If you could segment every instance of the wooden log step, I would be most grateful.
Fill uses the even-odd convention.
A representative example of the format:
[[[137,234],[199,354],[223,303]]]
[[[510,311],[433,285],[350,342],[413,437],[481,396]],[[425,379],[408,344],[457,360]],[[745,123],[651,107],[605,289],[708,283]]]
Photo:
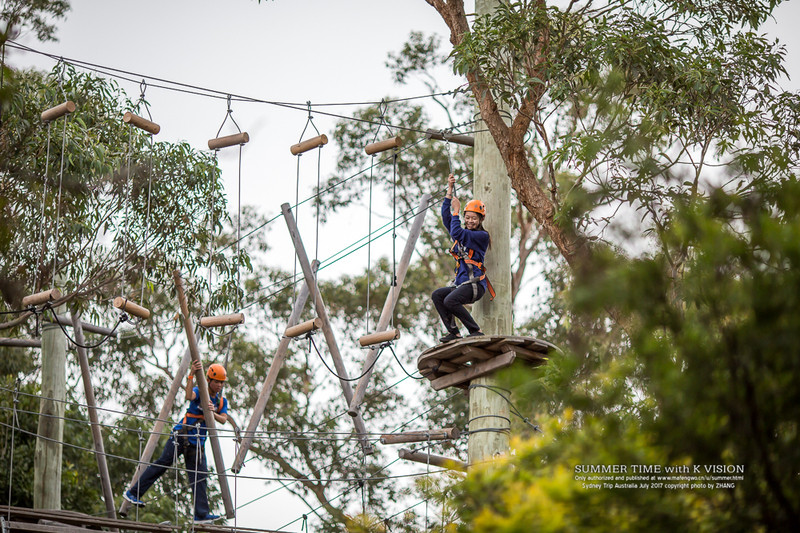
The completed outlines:
[[[426,138],[445,141],[468,146],[474,146],[474,137],[466,135],[445,133],[439,130],[429,129],[426,132]]]
[[[296,144],[290,147],[290,151],[293,155],[297,155],[327,144],[328,140],[326,135],[323,134],[318,136]]]
[[[240,133],[212,139],[208,140],[208,145],[209,149],[214,150],[231,146],[246,144],[250,140],[247,132]]]
[[[394,328],[385,331],[368,334],[359,338],[359,344],[363,347],[370,346],[394,340],[399,339],[400,333],[398,329]]]
[[[22,307],[24,308],[33,307],[60,299],[63,294],[56,288],[26,296],[22,300]]]
[[[317,317],[313,319],[287,328],[284,333],[284,337],[294,338],[318,330],[322,327],[323,323],[321,318]]]
[[[148,319],[151,314],[149,310],[134,303],[122,297],[116,297],[113,301],[113,306],[123,311],[140,318],[144,319]]]
[[[236,313],[232,314],[201,317],[199,322],[200,326],[205,328],[220,327],[243,324],[245,321],[245,315],[242,313]]]
[[[368,144],[365,148],[366,155],[371,155],[402,146],[403,143],[400,137],[397,136],[392,138],[377,142]]]
[[[49,122],[61,117],[76,110],[76,104],[72,101],[69,100],[61,104],[48,109],[41,113],[41,120],[44,122]]]
[[[136,127],[154,135],[160,133],[160,125],[157,124],[149,120],[134,114],[130,112],[126,112],[123,116],[123,123],[129,123]]]

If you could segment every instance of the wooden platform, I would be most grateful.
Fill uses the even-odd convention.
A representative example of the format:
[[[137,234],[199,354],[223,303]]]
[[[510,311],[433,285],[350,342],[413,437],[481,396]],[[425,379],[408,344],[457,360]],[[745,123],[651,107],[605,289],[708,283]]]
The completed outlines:
[[[138,531],[162,533],[178,533],[192,527],[190,523],[182,527],[177,527],[170,524],[157,524],[120,519],[113,519],[65,510],[44,510],[10,506],[0,505],[0,519],[2,519],[3,532],[58,533],[86,533],[92,531]],[[214,533],[278,533],[272,530],[238,527],[234,528],[232,518],[229,525],[205,524],[194,524],[193,530]]]
[[[512,336],[484,336],[480,337],[469,337],[438,345],[427,350],[419,356],[417,363],[420,373],[429,379],[434,389],[439,390],[453,386],[467,388],[472,379],[509,366],[516,360],[520,360],[531,366],[539,366],[546,363],[548,354],[557,348],[553,345],[532,337]]]

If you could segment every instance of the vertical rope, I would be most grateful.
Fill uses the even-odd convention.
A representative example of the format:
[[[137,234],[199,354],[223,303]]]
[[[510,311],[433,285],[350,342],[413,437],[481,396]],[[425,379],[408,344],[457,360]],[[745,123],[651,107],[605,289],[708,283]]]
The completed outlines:
[[[57,204],[56,225],[56,232],[54,246],[53,268],[51,284],[55,287],[55,281],[58,251],[58,244],[60,236],[60,212],[62,192],[63,176],[67,135],[67,116],[64,117],[62,140],[62,149],[59,176],[59,187]]]
[[[142,468],[139,478],[136,483],[137,491],[135,496],[137,500],[141,500],[141,495],[139,487],[139,481],[144,473],[144,468],[142,460],[142,453],[143,433],[140,428],[138,431],[138,468]],[[137,523],[139,520],[139,505],[133,505],[136,509],[135,515]]]
[[[295,221],[299,231],[299,194],[300,172],[300,159],[303,154],[297,154],[296,177],[296,198],[294,206],[294,213]],[[297,275],[297,265],[298,261],[297,256],[295,252],[294,257],[294,265],[292,281],[293,299],[296,303],[297,293],[296,285]]]
[[[215,249],[215,243],[214,234],[216,221],[215,212],[216,189],[214,188],[212,182],[212,193],[210,199],[209,220],[210,224],[209,231],[209,237],[210,241],[209,246],[208,273],[208,300],[206,309],[208,310],[210,307],[213,291],[212,290],[213,266],[213,257]],[[214,173],[218,167],[218,148],[214,152]]]
[[[177,467],[178,459],[178,448],[179,444],[178,437],[178,433],[173,426],[173,431],[172,435],[174,446],[173,461],[175,476],[174,506],[175,524],[176,528],[178,526],[179,516],[179,498],[180,492],[178,489],[180,485],[179,476],[179,468]]]
[[[126,268],[127,261],[126,257],[128,222],[129,201],[131,185],[131,166],[133,135],[132,125],[130,122],[128,126],[128,141],[127,174],[126,181],[124,219],[122,241],[122,253],[121,257],[122,267],[121,289],[120,296],[125,298]]]
[[[12,489],[13,485],[13,473],[14,463],[13,465],[15,446],[15,430],[18,423],[17,408],[19,401],[19,389],[20,381],[18,378],[15,383],[15,387],[13,395],[13,404],[12,425],[10,459],[8,491],[8,516],[7,520],[10,521],[11,517]]]
[[[195,528],[195,524],[194,517],[196,517],[196,505],[198,485],[198,474],[199,456],[201,452],[201,448],[200,431],[199,427],[195,424],[196,432],[195,463],[194,470],[194,481],[191,485],[192,495],[192,514],[193,518],[192,523],[192,532]]]
[[[45,245],[44,217],[45,213],[46,198],[48,189],[48,181],[51,141],[51,122],[47,123],[47,143],[45,167],[45,172],[43,182],[44,183],[40,221],[40,242],[39,257],[37,263],[37,269],[34,289],[34,292],[38,292],[41,286],[42,266],[42,262],[44,253]]]
[[[367,254],[366,277],[366,298],[365,315],[366,329],[365,333],[369,335],[370,329],[370,313],[371,257],[372,227],[372,211],[373,189],[373,171],[375,160],[375,156],[373,153],[372,158],[372,165],[370,166],[369,189],[368,212],[368,233]]]
[[[317,180],[316,225],[315,248],[315,260],[318,261],[319,257],[319,239],[320,217],[320,211],[321,199],[319,195],[321,188],[321,147],[318,148],[318,165]],[[313,274],[316,281],[317,278],[317,270]]]

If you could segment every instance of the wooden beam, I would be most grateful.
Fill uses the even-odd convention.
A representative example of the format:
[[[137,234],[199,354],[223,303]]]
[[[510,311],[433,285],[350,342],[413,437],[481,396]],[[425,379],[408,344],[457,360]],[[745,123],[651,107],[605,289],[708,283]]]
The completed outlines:
[[[284,203],[281,208],[295,248],[298,261],[301,265],[306,283],[309,287],[311,296],[315,306],[317,316],[322,320],[322,330],[331,356],[348,406],[352,403],[353,393],[350,383],[347,379],[347,372],[330,323],[325,305],[318,287],[295,220],[288,203]],[[359,413],[353,419],[363,453],[367,455],[374,453],[373,448],[366,438],[366,428],[363,420]]]
[[[288,353],[288,348],[292,340],[290,336],[283,336],[274,355],[273,359],[263,383],[252,415],[244,433],[243,438],[231,469],[235,474],[240,472],[249,449],[252,445],[255,434],[268,402],[272,391],[277,381],[278,375]],[[298,324],[310,293],[309,286],[304,283],[297,295],[294,304],[287,326],[289,330]],[[315,260],[312,265],[312,270],[316,273],[319,263]]]
[[[195,381],[200,393],[200,405],[203,411],[205,423],[215,462],[221,494],[226,512],[226,518],[232,518],[236,515],[228,484],[226,470],[213,414],[208,408],[210,401],[210,395],[194,331],[194,327],[188,307],[188,302],[184,291],[183,280],[179,270],[175,270],[173,274],[184,323],[184,328],[187,338],[192,359],[201,363],[201,369],[196,373]]]
[[[92,527],[94,532],[101,528],[116,528],[131,531],[149,531],[163,533],[174,533],[175,527],[170,525],[158,524],[118,519],[112,519],[84,514],[80,512],[24,508],[11,506],[0,505],[0,516],[5,517],[10,515],[12,520],[16,521],[25,520],[48,520],[79,527]],[[24,528],[30,523],[22,522]],[[81,529],[82,533],[86,533],[87,529]],[[64,532],[60,528],[57,532]]]
[[[477,359],[485,361],[495,357],[495,355],[481,348],[470,346],[464,346],[461,351],[461,355],[450,359],[450,363],[461,364]]]
[[[38,348],[41,348],[43,342],[39,339],[6,338],[2,337],[4,338],[0,338],[0,346],[13,347]]]
[[[326,135],[323,134],[318,136],[296,144],[290,147],[290,151],[293,155],[297,155],[321,146],[327,144],[328,140]]]
[[[447,428],[435,430],[414,431],[392,434],[383,434],[380,439],[381,444],[396,444],[418,442],[425,442],[433,440],[452,440],[460,437],[460,431],[455,427]]]
[[[401,289],[410,264],[411,258],[421,231],[432,195],[426,193],[421,198],[417,214],[412,225],[408,239],[396,271],[396,283],[389,290],[377,324],[376,331],[385,331],[389,326],[396,304],[399,299]],[[371,348],[365,359],[362,371],[362,376],[359,380],[352,400],[349,405],[348,414],[354,417],[359,415],[360,406],[365,396],[378,354],[378,348]]]
[[[445,133],[439,130],[429,129],[426,132],[426,138],[445,141],[468,146],[473,147],[474,145],[474,137],[466,135]]]
[[[405,448],[401,448],[398,452],[399,458],[419,463],[465,472],[467,471],[467,464],[459,460],[422,452],[415,452]]]
[[[107,516],[112,519],[116,518],[114,498],[105,452],[102,433],[96,406],[96,402],[91,378],[88,355],[84,347],[85,341],[81,324],[80,313],[77,309],[72,311],[72,323],[79,363],[81,370],[85,396],[90,420],[93,441]]]
[[[128,488],[132,487],[137,481],[149,464],[174,404],[175,399],[178,393],[182,388],[183,379],[187,374],[191,361],[191,352],[188,347],[184,353],[169,390],[143,450],[137,467]],[[118,513],[125,518],[131,505],[127,500],[123,499]]]
[[[109,328],[98,326],[85,322],[81,321],[81,326],[84,332],[87,332],[99,334],[107,336],[114,334],[113,330]],[[64,315],[56,315],[59,323],[64,326],[68,327],[72,327],[72,320],[70,316]],[[50,322],[55,322],[52,318],[46,316],[45,321]]]
[[[470,381],[475,378],[486,375],[499,369],[510,366],[514,361],[516,354],[513,352],[506,352],[487,361],[481,362],[466,368],[436,379],[431,382],[432,387],[436,390],[440,390],[444,388],[461,384]]]

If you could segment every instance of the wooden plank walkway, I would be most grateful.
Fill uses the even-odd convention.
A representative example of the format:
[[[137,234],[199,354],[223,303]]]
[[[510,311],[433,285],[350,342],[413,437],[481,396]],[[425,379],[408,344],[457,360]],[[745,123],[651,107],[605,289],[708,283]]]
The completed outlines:
[[[193,529],[191,522],[181,526],[175,526],[171,524],[157,524],[120,519],[111,519],[106,517],[89,515],[73,511],[32,509],[20,507],[9,507],[5,505],[0,505],[0,518],[5,532],[56,533],[86,533],[92,531],[138,531],[162,533],[175,533],[183,531],[201,531],[211,533],[279,533],[273,530],[238,527],[234,528],[233,525],[201,524],[194,524]]]
[[[546,364],[548,354],[557,348],[553,345],[532,337],[514,336],[484,336],[480,337],[468,337],[432,347],[422,353],[418,358],[417,365],[421,374],[429,379],[433,388],[437,390],[452,386],[467,388],[472,379],[509,366],[516,360],[520,360],[531,366],[538,366]]]

